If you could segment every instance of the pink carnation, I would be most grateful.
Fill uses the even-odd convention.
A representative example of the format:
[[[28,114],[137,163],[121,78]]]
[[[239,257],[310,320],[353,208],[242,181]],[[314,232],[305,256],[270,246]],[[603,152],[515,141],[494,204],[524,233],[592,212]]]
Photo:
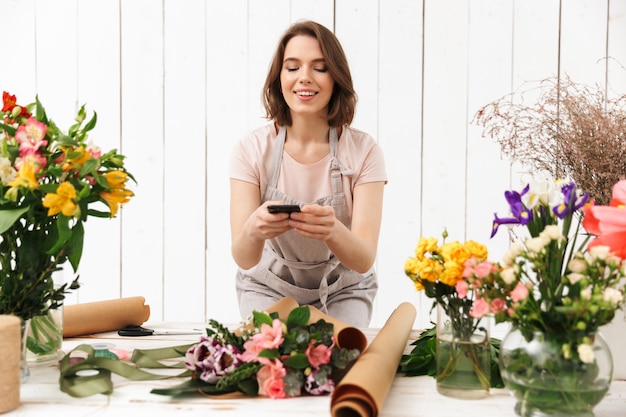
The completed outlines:
[[[489,313],[490,309],[489,304],[485,299],[479,298],[478,297],[473,303],[472,309],[470,313],[471,316],[475,318],[480,318]]]
[[[527,287],[520,283],[519,282],[511,293],[511,297],[514,302],[517,302],[526,299],[529,293],[529,291]]]
[[[459,297],[459,298],[463,299],[466,298],[468,290],[468,284],[465,280],[461,280],[459,281],[458,281],[455,287],[457,293]]]
[[[491,304],[491,305],[490,309],[492,313],[497,314],[503,311],[505,311],[504,310],[506,306],[504,300],[500,299],[494,299]]]

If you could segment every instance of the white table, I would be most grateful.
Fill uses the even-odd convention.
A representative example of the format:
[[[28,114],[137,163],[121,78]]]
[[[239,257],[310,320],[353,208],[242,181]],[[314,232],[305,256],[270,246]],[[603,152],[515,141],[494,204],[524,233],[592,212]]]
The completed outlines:
[[[280,400],[259,397],[241,399],[211,398],[200,396],[176,398],[151,394],[150,389],[175,385],[182,381],[178,379],[137,382],[113,375],[115,386],[113,394],[108,396],[100,394],[85,398],[74,398],[60,391],[58,382],[59,372],[55,366],[30,367],[31,375],[30,380],[21,386],[21,404],[17,409],[2,415],[8,417],[68,417],[131,416],[170,417],[180,414],[186,417],[199,416],[238,416],[270,417],[289,416],[330,416],[330,396],[292,398]],[[515,417],[513,397],[504,389],[493,389],[488,398],[477,400],[457,400],[437,394],[433,377],[407,377],[397,375],[379,417],[457,417],[484,417],[488,416]],[[156,348],[196,342],[200,336],[152,336],[132,338],[121,338],[114,331],[85,338],[73,338],[64,340],[64,348],[67,352],[80,344],[109,343],[126,350]],[[626,381],[620,380],[612,383],[609,393],[595,409],[596,417],[626,417]],[[154,323],[145,326],[156,329],[172,328],[205,329],[203,324],[178,324]],[[370,341],[377,334],[377,329],[366,329],[365,333]]]

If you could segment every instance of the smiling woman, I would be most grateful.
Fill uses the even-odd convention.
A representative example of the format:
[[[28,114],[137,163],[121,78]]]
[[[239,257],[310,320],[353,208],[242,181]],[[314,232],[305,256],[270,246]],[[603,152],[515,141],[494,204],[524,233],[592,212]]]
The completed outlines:
[[[231,162],[231,213],[232,254],[239,267],[237,275],[237,290],[241,314],[244,318],[254,310],[262,311],[282,297],[291,296],[301,304],[312,304],[331,316],[353,325],[366,327],[371,320],[373,302],[378,286],[373,266],[375,260],[382,214],[383,187],[387,180],[382,151],[370,135],[350,127],[354,114],[356,98],[346,57],[336,36],[321,24],[305,20],[290,27],[280,41],[265,82],[264,104],[270,123],[249,133],[235,147]],[[280,204],[297,205],[301,210],[291,213],[271,213],[267,206]]]

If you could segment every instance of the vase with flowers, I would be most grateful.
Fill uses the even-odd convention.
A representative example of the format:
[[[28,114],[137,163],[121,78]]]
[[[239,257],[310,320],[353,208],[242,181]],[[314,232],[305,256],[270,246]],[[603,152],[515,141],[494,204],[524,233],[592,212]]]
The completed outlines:
[[[547,179],[527,186],[520,192],[514,190],[504,193],[512,214],[508,218],[495,215],[492,237],[507,224],[514,241],[500,263],[494,263],[492,272],[484,276],[472,275],[467,278],[476,295],[472,315],[479,317],[487,311],[495,313],[496,322],[511,322],[513,328],[502,341],[500,349],[500,370],[505,384],[517,400],[516,411],[520,416],[593,416],[593,409],[608,391],[612,376],[612,359],[610,351],[599,332],[599,327],[611,321],[624,300],[624,240],[618,241],[608,237],[591,240],[596,233],[600,234],[612,229],[613,224],[605,220],[605,228],[599,227],[605,209],[588,201],[588,194],[580,192],[575,183]],[[515,225],[524,226],[517,234]]]
[[[413,282],[416,289],[424,292],[427,297],[434,299],[432,307],[437,309],[436,340],[436,350],[435,354],[437,390],[441,394],[452,397],[467,399],[485,398],[489,394],[491,369],[489,319],[482,317],[475,317],[471,314],[473,303],[473,293],[464,277],[468,270],[481,272],[488,256],[487,248],[483,245],[471,240],[461,243],[457,241],[445,242],[448,235],[444,230],[442,244],[434,237],[420,237],[413,257],[408,258],[404,267],[405,273]]]
[[[124,166],[125,157],[114,150],[103,152],[89,140],[88,134],[96,125],[96,113],[88,120],[84,105],[79,109],[74,124],[66,131],[62,131],[47,115],[39,99],[27,105],[18,104],[16,97],[5,91],[2,97],[2,107],[0,113],[0,313],[17,315],[26,323],[41,318],[43,322],[49,318],[48,313],[62,306],[66,292],[79,287],[78,277],[69,282],[55,284],[53,274],[61,269],[67,261],[76,274],[82,256],[84,229],[83,223],[90,217],[115,217],[120,206],[128,202],[133,193],[126,187],[127,179],[134,179]],[[43,343],[56,343],[49,349],[54,349],[59,343],[58,337],[48,337]]]

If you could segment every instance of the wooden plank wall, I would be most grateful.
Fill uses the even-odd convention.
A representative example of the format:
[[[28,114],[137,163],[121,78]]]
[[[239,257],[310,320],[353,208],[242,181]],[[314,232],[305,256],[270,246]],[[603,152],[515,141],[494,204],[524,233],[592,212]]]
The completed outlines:
[[[99,123],[91,138],[103,148],[119,147],[138,181],[136,196],[116,220],[89,220],[81,272],[82,288],[68,298],[68,304],[143,294],[152,308],[152,320],[199,321],[211,318],[231,322],[238,320],[228,224],[228,158],[232,144],[247,131],[265,122],[259,95],[277,39],[290,23],[303,18],[314,19],[334,30],[346,49],[360,101],[354,126],[371,133],[385,150],[389,176],[377,268],[381,282],[372,326],[381,326],[399,302],[412,301],[420,310],[415,326],[427,326],[430,301],[417,294],[403,272],[404,261],[410,256],[420,235],[438,236],[446,227],[452,239],[474,239],[487,243],[494,258],[499,258],[507,244],[505,237],[488,240],[493,212],[506,210],[502,191],[520,185],[521,175],[514,165],[501,158],[497,145],[480,137],[480,129],[469,124],[478,107],[531,81],[566,73],[579,82],[599,83],[614,92],[626,92],[626,0],[160,0],[0,0],[3,53],[0,58],[0,87],[29,102],[37,93],[51,116],[60,126],[69,126],[77,108],[83,103],[98,113]]]

